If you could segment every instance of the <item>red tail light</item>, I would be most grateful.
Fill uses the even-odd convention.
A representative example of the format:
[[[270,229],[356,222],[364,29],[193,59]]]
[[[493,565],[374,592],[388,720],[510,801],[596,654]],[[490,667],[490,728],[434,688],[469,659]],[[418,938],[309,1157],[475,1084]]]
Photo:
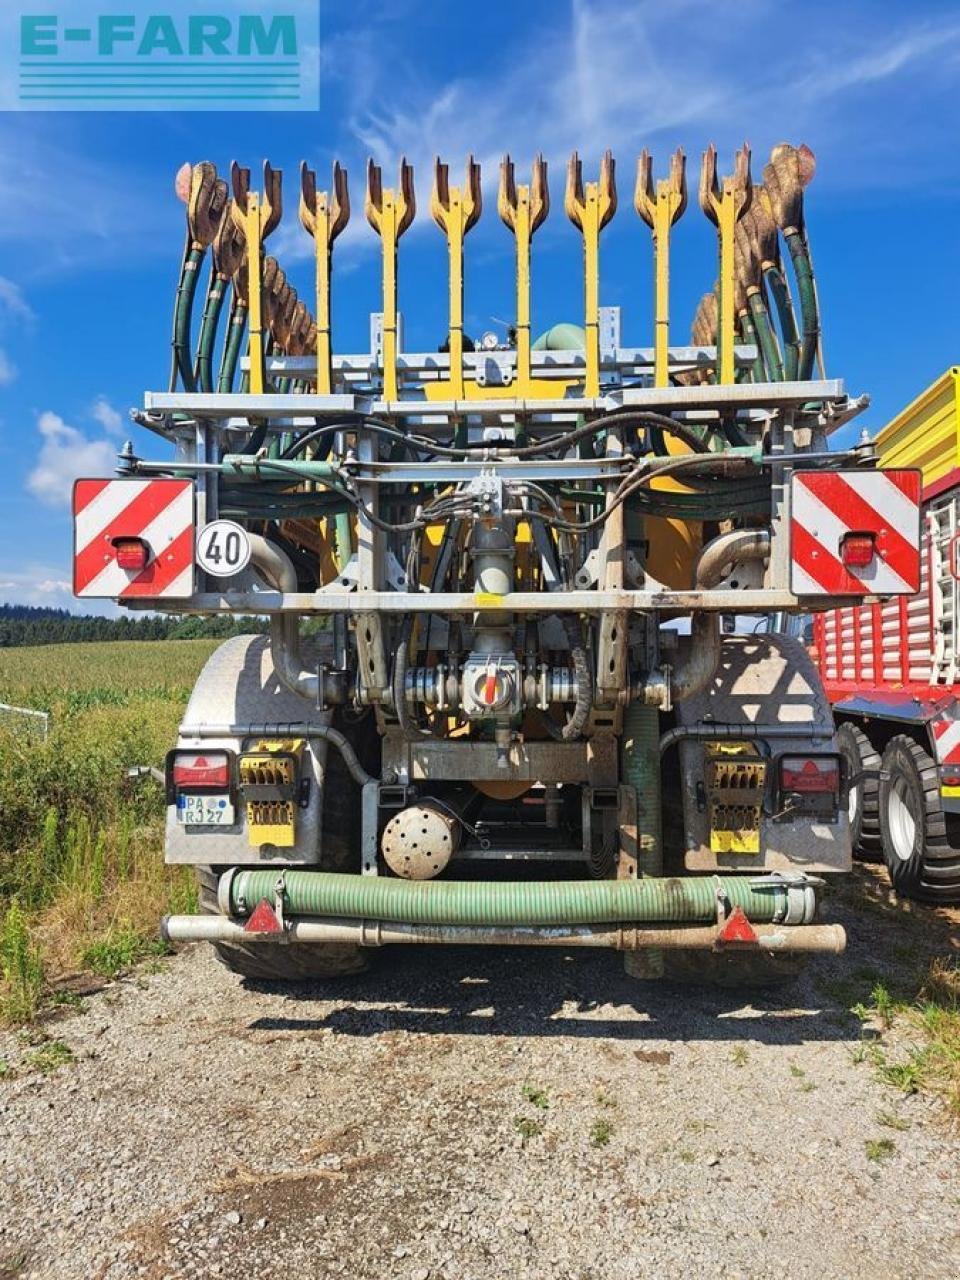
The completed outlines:
[[[170,776],[175,787],[179,789],[198,788],[218,788],[225,791],[230,789],[231,781],[230,759],[227,753],[222,751],[196,752],[176,751],[173,756]]]
[[[783,756],[780,762],[780,781],[781,791],[807,795],[838,794],[840,787],[840,773],[839,758],[835,756]]]
[[[139,571],[143,570],[149,562],[150,554],[147,543],[139,537],[118,537],[113,539],[116,560],[119,567],[126,570]]]
[[[876,552],[876,542],[874,533],[849,533],[842,538],[840,547],[842,564],[849,568],[865,568],[872,562]]]

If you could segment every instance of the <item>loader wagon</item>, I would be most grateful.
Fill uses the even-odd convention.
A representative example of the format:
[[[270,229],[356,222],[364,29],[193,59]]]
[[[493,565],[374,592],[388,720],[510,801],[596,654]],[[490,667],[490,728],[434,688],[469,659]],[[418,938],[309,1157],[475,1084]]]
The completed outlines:
[[[700,301],[689,346],[670,343],[669,233],[688,205],[684,156],[677,151],[662,178],[644,151],[632,193],[638,242],[653,246],[653,345],[626,343],[619,310],[600,306],[600,238],[618,206],[614,160],[607,152],[592,182],[575,154],[568,165],[563,207],[583,245],[583,317],[531,334],[532,240],[551,209],[547,164],[538,156],[525,183],[504,158],[494,204],[512,242],[514,319],[504,334],[464,331],[465,238],[482,213],[481,168],[470,159],[460,186],[437,159],[428,208],[448,247],[449,323],[433,351],[405,350],[398,287],[399,243],[416,216],[415,175],[404,160],[394,188],[370,162],[363,210],[380,242],[383,287],[366,352],[334,351],[331,321],[332,251],[351,214],[347,173],[336,163],[328,191],[302,166],[298,217],[316,256],[310,310],[264,245],[283,217],[282,174],[266,163],[259,191],[236,163],[228,186],[210,162],[183,166],[176,185],[187,206],[186,238],[174,312],[172,379],[133,416],[167,446],[158,461],[124,447],[117,477],[79,479],[75,491],[75,593],[163,611],[267,615],[270,635],[229,639],[201,672],[166,766],[166,861],[197,869],[201,913],[164,920],[169,940],[209,940],[232,969],[260,978],[312,978],[355,970],[381,945],[440,943],[606,947],[623,951],[630,974],[698,973],[733,981],[789,975],[811,953],[843,950],[843,929],[822,919],[823,886],[851,866],[845,767],[818,669],[796,639],[721,634],[721,614],[803,613],[917,590],[920,474],[910,467],[877,472],[870,449],[830,452],[829,435],[866,405],[824,374],[803,196],[815,168],[810,149],[780,144],[754,184],[746,146],[724,176],[712,145],[703,155],[698,204],[716,230],[718,283]],[[210,262],[202,308],[194,303],[205,261]]]
[[[838,742],[850,776],[849,813],[854,850],[868,859],[882,854],[896,889],[905,896],[940,903],[960,903],[960,656],[957,633],[960,578],[960,368],[950,368],[877,435],[876,446],[881,466],[920,468],[923,480],[920,590],[882,603],[838,608],[815,616],[814,653],[838,723]]]

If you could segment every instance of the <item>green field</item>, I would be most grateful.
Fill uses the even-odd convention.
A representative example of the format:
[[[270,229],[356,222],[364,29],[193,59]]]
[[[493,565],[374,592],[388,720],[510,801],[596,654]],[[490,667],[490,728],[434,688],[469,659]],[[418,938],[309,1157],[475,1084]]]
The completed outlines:
[[[162,866],[162,789],[152,780],[129,782],[124,773],[129,765],[162,765],[196,677],[217,639],[58,645],[0,650],[0,702],[50,712],[50,731],[45,742],[30,718],[0,712],[0,962],[4,971],[0,1009],[9,1021],[30,1017],[53,979],[81,966],[113,973],[156,946],[158,917],[168,909],[190,909],[193,891],[189,875]]]

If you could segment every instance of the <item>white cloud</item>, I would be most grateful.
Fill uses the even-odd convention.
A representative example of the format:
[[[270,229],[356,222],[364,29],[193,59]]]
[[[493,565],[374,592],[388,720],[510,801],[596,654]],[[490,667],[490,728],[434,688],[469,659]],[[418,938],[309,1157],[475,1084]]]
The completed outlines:
[[[118,617],[121,611],[112,600],[78,600],[73,596],[69,563],[63,564],[36,563],[12,568],[8,565],[0,564],[0,603],[17,604],[62,609],[74,614],[93,614]]]
[[[32,321],[35,317],[32,309],[27,302],[19,285],[5,277],[0,276],[0,308],[7,316],[24,321]]]
[[[502,43],[501,60],[479,75],[428,83],[410,69],[384,104],[373,95],[354,103],[353,141],[392,168],[404,151],[416,167],[418,208],[426,210],[434,153],[459,168],[469,150],[484,164],[484,199],[494,198],[499,155],[510,150],[524,179],[534,152],[542,151],[549,161],[555,209],[560,210],[564,163],[576,146],[584,159],[585,177],[593,178],[603,149],[611,148],[620,162],[621,202],[632,191],[635,156],[647,145],[664,169],[668,151],[680,144],[689,149],[691,189],[695,193],[700,151],[712,138],[728,163],[747,130],[756,146],[756,171],[768,147],[784,138],[809,141],[824,161],[817,185],[906,186],[916,181],[919,166],[932,177],[941,163],[950,125],[934,112],[922,137],[911,139],[911,165],[878,165],[890,131],[898,128],[905,103],[918,106],[945,88],[960,47],[960,23],[917,21],[906,8],[900,21],[869,22],[870,5],[814,5],[804,9],[804,41],[783,41],[783,7],[768,0],[744,0],[737,6],[708,6],[700,0],[645,0],[625,6],[621,0],[572,0],[566,12],[557,4],[549,31]],[[429,218],[418,215],[415,229],[429,224]]]
[[[15,380],[17,374],[17,370],[10,360],[4,350],[0,349],[0,386],[7,385]]]
[[[96,400],[91,409],[91,415],[108,433],[115,434],[123,433],[125,421],[120,412],[113,407],[105,397],[101,395]]]
[[[48,506],[69,506],[73,482],[79,476],[96,476],[113,473],[116,465],[116,448],[114,443],[89,438],[52,411],[45,411],[38,415],[37,426],[42,442],[36,465],[27,478],[27,489]]]

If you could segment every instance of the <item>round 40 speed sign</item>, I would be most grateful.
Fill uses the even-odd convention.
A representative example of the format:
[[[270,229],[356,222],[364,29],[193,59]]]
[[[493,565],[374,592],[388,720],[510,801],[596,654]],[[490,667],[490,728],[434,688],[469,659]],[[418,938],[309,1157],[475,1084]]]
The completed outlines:
[[[248,532],[237,523],[227,520],[215,520],[205,525],[198,533],[196,545],[196,557],[198,565],[208,574],[218,577],[230,577],[242,571],[250,561],[251,547]]]

